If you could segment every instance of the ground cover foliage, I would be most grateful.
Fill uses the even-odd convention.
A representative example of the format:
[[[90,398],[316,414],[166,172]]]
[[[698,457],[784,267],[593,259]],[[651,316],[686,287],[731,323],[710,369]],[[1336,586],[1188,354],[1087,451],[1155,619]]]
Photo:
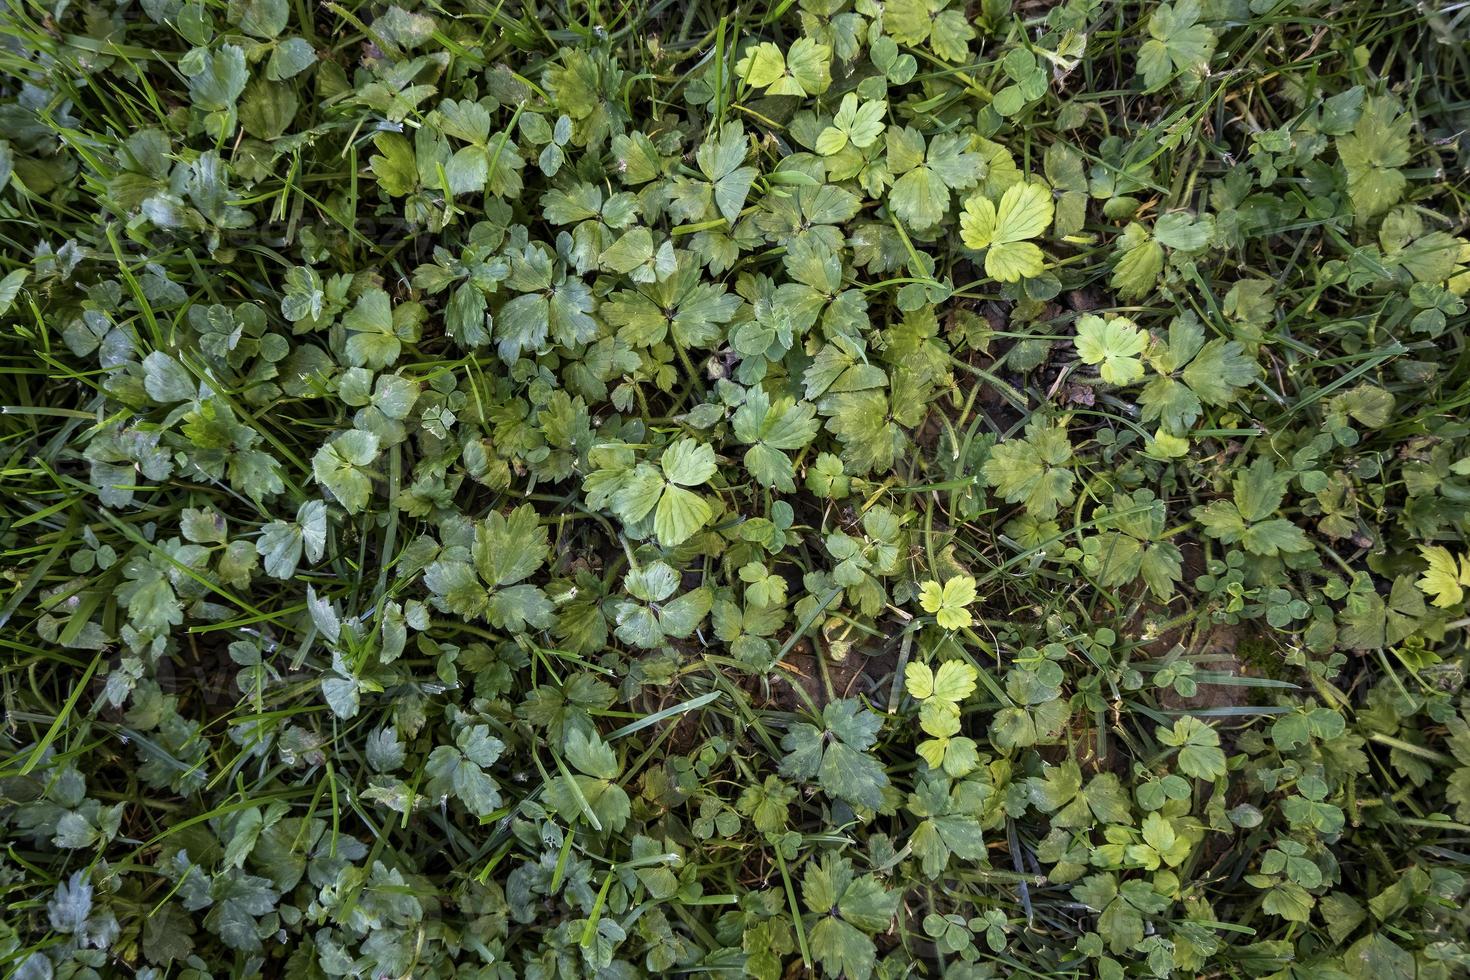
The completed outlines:
[[[1470,833],[1470,702],[1465,685],[1470,481],[1467,9],[1457,4],[1327,0],[627,3],[10,2],[0,17],[0,310],[3,314],[0,738],[0,969],[5,977],[214,977],[1059,976],[1445,978],[1465,974]]]

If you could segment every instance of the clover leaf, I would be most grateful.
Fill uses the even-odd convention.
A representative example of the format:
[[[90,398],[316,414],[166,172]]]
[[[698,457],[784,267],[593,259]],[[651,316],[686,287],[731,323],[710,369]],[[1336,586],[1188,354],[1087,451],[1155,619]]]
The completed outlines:
[[[150,398],[161,404],[170,404],[193,399],[199,391],[193,376],[186,367],[173,357],[161,351],[153,351],[144,360],[144,388]]]

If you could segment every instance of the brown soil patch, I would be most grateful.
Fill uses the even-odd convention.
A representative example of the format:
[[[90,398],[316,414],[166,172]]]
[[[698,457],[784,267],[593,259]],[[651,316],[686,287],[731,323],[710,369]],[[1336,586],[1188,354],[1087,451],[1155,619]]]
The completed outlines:
[[[1244,627],[1221,624],[1211,628],[1199,641],[1196,651],[1186,651],[1185,655],[1195,660],[1197,670],[1237,677],[1244,676],[1248,670],[1237,655],[1237,649],[1243,637]],[[1242,706],[1249,703],[1249,688],[1227,684],[1199,683],[1196,695],[1187,698],[1179,695],[1171,688],[1160,692],[1160,703],[1165,709],[1187,711],[1197,709]]]
[[[794,646],[775,671],[765,677],[752,678],[752,694],[757,696],[760,707],[777,711],[803,712],[807,710],[807,701],[797,691],[798,685],[819,710],[830,701],[827,682],[823,677],[823,664],[819,663],[809,641],[804,639]],[[836,699],[865,696],[877,706],[886,706],[898,656],[897,644],[892,642],[880,648],[875,639],[872,645],[854,645],[843,659],[838,660],[824,654],[827,678]]]

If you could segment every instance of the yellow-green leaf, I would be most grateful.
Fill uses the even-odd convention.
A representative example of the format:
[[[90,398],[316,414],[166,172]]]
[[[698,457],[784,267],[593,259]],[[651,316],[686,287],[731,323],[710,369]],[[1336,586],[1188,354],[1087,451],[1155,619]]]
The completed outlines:
[[[1418,550],[1429,566],[1416,584],[1430,598],[1433,605],[1442,608],[1454,608],[1464,599],[1464,586],[1470,586],[1470,557],[1463,555],[1457,560],[1445,547],[1420,545]]]

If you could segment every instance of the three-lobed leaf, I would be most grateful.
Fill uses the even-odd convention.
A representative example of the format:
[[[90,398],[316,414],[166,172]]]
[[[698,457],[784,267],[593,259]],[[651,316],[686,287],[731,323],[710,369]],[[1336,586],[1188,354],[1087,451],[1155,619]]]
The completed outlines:
[[[920,604],[925,611],[934,614],[939,626],[950,631],[970,626],[973,620],[967,607],[977,598],[976,582],[973,577],[961,575],[949,578],[942,586],[936,581],[926,581],[920,585]]]
[[[1089,314],[1078,319],[1075,346],[1079,356],[1084,363],[1099,366],[1099,373],[1105,382],[1120,385],[1130,384],[1143,376],[1143,366],[1139,356],[1147,346],[1147,337],[1131,319],[1120,317],[1105,318]]]
[[[793,42],[784,55],[779,47],[771,42],[761,42],[737,63],[736,72],[742,80],[753,87],[766,89],[769,95],[801,96],[816,95],[826,91],[831,84],[830,65],[833,49],[804,35]]]
[[[1039,247],[1027,240],[1042,236],[1051,224],[1055,211],[1050,189],[1039,181],[1015,183],[1004,191],[997,207],[985,194],[975,194],[968,199],[960,219],[962,240],[967,247],[985,251],[985,268],[988,275],[1001,282],[1015,282],[1040,275],[1045,270],[1045,257]]]

